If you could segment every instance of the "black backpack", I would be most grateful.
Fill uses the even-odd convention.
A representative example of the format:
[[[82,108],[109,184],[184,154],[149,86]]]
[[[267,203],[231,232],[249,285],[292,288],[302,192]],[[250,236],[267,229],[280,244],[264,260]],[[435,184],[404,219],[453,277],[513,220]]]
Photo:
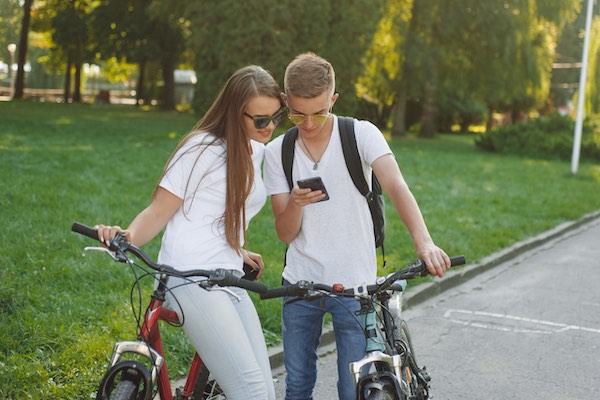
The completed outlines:
[[[381,247],[385,265],[384,247],[385,229],[385,214],[384,201],[381,186],[373,172],[372,175],[372,190],[370,190],[364,176],[361,159],[357,146],[354,128],[354,119],[346,117],[338,117],[339,129],[343,152],[347,168],[350,175],[355,186],[359,191],[367,200],[373,221],[375,241],[375,247]],[[292,171],[296,137],[298,133],[298,129],[294,126],[285,133],[282,145],[282,160],[283,168],[291,191],[293,187]]]

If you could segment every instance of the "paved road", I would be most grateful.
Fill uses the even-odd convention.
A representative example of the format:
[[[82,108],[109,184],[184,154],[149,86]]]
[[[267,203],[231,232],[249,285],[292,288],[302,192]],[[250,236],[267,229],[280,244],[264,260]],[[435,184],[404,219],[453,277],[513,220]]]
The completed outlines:
[[[410,307],[404,314],[411,328],[419,363],[426,365],[432,377],[432,393],[435,400],[506,399],[600,399],[600,219],[597,214],[584,224],[559,229],[495,257],[499,262],[487,261],[493,268],[481,265],[466,269],[460,274],[463,278],[449,277],[432,284],[433,288],[423,288],[428,299]],[[315,393],[315,400],[337,398],[335,387],[335,354],[333,344],[324,349],[330,352],[320,359],[319,379]],[[284,398],[284,374],[278,367],[277,398]],[[445,279],[455,282],[442,287]],[[424,296],[414,292],[413,298]],[[441,292],[434,296],[429,295],[433,291]]]

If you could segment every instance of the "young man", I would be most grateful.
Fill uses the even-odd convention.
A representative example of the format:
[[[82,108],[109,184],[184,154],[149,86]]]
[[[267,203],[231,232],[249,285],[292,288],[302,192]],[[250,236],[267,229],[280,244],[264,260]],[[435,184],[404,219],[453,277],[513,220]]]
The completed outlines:
[[[283,135],[272,141],[267,147],[265,157],[265,183],[271,196],[276,228],[279,239],[289,244],[283,276],[285,285],[304,280],[332,285],[338,282],[346,287],[375,282],[376,275],[376,257],[372,219],[366,200],[355,187],[348,172],[342,150],[337,117],[330,112],[339,95],[335,91],[335,74],[330,62],[312,53],[305,53],[296,57],[286,68],[284,80],[285,92],[284,98],[289,111],[289,116],[298,129],[292,173],[293,181],[319,176],[323,180],[329,199],[320,190],[302,189],[295,184],[291,192],[283,169],[281,156]],[[283,307],[283,330],[284,362],[286,369],[286,400],[311,399],[316,379],[317,348],[319,344],[324,314],[329,312],[332,316],[338,356],[338,393],[341,400],[355,399],[354,384],[349,369],[349,363],[364,357],[366,341],[362,330],[352,313],[360,308],[357,300],[344,298],[336,299],[323,298],[319,300],[294,302]],[[425,261],[430,273],[441,277],[450,265],[448,255],[434,244],[416,201],[403,178],[393,155],[381,132],[371,122],[354,120],[356,139],[366,178],[370,178],[372,169],[411,234],[418,256]]]

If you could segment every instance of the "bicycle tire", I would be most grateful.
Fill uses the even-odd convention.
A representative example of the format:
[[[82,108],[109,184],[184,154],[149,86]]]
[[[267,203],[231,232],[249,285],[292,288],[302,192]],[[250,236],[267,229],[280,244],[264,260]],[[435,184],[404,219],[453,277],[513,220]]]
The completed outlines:
[[[425,400],[429,399],[429,386],[428,381],[430,380],[429,376],[424,369],[420,369],[417,364],[411,337],[407,323],[403,320],[401,320],[399,329],[397,328],[394,333],[394,337],[397,352],[403,356],[402,380],[406,383],[406,387],[409,392],[407,398],[418,400]]]
[[[101,380],[96,399],[101,400],[150,400],[152,396],[152,387],[150,374],[144,364],[131,360],[119,362],[111,367]]]
[[[203,364],[198,374],[192,396],[189,400],[226,400],[226,397],[222,390],[219,386],[215,379],[211,376],[210,372],[204,364]]]
[[[394,334],[394,339],[395,341],[399,340],[405,343],[408,351],[412,357],[413,360],[416,364],[416,358],[413,345],[412,340],[408,326],[405,320],[400,320],[399,328],[397,325]],[[398,347],[397,350],[401,350]]]
[[[136,399],[137,388],[137,384],[129,380],[121,380],[117,385],[110,396],[110,400],[131,400]]]
[[[384,389],[382,390],[378,390],[372,391],[369,395],[366,400],[396,400],[398,397],[394,393],[387,390],[388,389]]]

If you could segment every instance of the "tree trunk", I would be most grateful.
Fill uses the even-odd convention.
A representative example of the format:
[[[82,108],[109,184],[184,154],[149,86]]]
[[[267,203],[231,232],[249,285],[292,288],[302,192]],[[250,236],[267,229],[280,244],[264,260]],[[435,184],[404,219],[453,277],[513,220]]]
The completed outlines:
[[[139,72],[138,80],[136,86],[136,106],[142,105],[144,103],[143,98],[144,100],[144,91],[145,69],[145,62],[140,62],[138,66]]]
[[[164,110],[175,110],[175,92],[174,71],[175,67],[174,63],[168,61],[162,62],[162,69],[163,79],[164,83],[162,96],[161,107]]]
[[[435,99],[435,87],[430,83],[426,83],[424,100],[423,105],[423,113],[421,121],[421,129],[420,127],[419,137],[424,138],[430,138],[434,137],[435,133],[435,116],[436,112]]]
[[[73,102],[76,103],[81,103],[81,64],[77,64],[75,67],[74,85],[73,96]]]
[[[486,132],[490,132],[493,128],[494,127],[493,116],[493,112],[490,108],[490,111],[489,111],[486,123]]]
[[[406,116],[407,94],[407,89],[406,84],[404,78],[402,78],[402,82],[399,89],[396,101],[393,107],[392,112],[393,123],[391,132],[393,136],[404,136],[406,133]]]
[[[63,97],[65,103],[68,103],[70,99],[71,85],[71,73],[72,63],[70,55],[68,56],[67,57],[67,64],[65,74],[64,94]]]
[[[28,35],[30,24],[31,9],[33,0],[25,0],[23,7],[24,12],[22,20],[21,27],[18,51],[18,65],[13,99],[22,99],[24,94],[25,78],[24,67],[26,60],[28,45]]]

